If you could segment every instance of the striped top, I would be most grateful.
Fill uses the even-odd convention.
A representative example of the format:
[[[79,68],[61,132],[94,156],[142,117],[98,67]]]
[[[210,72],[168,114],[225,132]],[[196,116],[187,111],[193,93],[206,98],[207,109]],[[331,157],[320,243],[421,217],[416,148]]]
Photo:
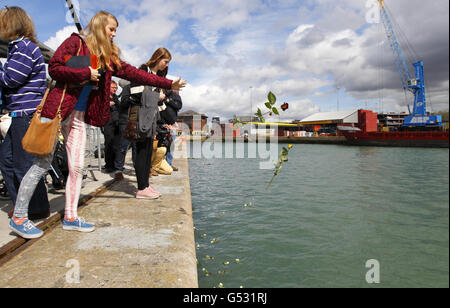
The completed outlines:
[[[41,51],[37,44],[34,43],[27,38],[22,37],[9,43],[7,59],[2,69],[0,69],[0,85],[3,89],[3,107],[10,111],[34,111],[41,101],[46,88],[46,69],[44,59]]]
[[[3,105],[2,100],[2,89],[0,86],[0,114],[3,108],[2,103]],[[1,62],[0,63],[0,72],[3,68],[3,66]]]

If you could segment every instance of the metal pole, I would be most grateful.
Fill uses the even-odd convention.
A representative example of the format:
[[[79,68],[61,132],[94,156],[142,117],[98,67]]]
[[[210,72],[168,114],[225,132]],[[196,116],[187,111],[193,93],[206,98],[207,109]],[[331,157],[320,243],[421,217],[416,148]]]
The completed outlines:
[[[250,91],[250,101],[251,105],[250,120],[250,130],[249,135],[252,135],[253,119],[253,113],[252,98],[252,94],[253,86],[251,86],[249,87]]]
[[[337,111],[339,111],[339,93],[340,87],[337,87]]]
[[[250,101],[251,105],[250,120],[252,122],[253,115],[253,111],[251,110],[253,110],[252,105],[252,91],[253,87],[251,86],[249,87],[250,91]]]
[[[81,33],[82,29],[82,27],[71,0],[66,0],[66,3],[73,18],[76,26],[79,32]]]
[[[100,133],[100,129],[98,128],[96,128],[97,137],[97,141],[98,157],[98,168],[100,172],[102,167],[101,154],[101,150]]]

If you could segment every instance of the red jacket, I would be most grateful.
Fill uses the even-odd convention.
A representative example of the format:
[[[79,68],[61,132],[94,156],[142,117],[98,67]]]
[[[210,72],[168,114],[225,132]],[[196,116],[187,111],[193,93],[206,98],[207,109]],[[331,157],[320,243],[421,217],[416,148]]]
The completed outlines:
[[[80,38],[82,43],[82,47],[79,56],[90,55],[90,51],[81,36],[74,32],[70,37],[63,42],[56,51],[49,63],[49,73],[52,78],[57,81],[55,87],[49,94],[42,111],[42,116],[53,119],[55,117],[62,95],[66,83],[71,84],[80,83],[91,79],[90,68],[82,68],[76,69],[65,66],[65,56],[69,55],[76,56],[80,46]],[[138,84],[154,86],[165,89],[171,89],[172,81],[152,74],[147,73],[121,61],[122,70],[106,71],[104,84],[99,84],[99,89],[91,92],[88,101],[87,109],[85,115],[85,123],[95,126],[102,126],[106,125],[110,117],[110,109],[109,104],[111,79],[113,75],[120,78],[125,79]],[[82,89],[73,87],[67,87],[66,93],[61,108],[62,120],[66,119],[72,113]]]

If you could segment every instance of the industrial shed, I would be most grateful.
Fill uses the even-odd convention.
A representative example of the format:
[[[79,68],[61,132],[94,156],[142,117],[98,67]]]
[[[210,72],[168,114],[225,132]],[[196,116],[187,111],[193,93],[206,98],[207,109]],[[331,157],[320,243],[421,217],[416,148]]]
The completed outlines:
[[[358,124],[358,110],[348,110],[346,111],[327,112],[317,113],[312,115],[300,121],[300,125],[308,132],[314,132],[319,134],[326,134],[333,135],[337,134],[337,126],[340,125],[352,126]]]
[[[310,116],[300,121],[300,124],[305,125],[315,124],[319,125],[324,124],[350,124],[354,123],[354,124],[358,123],[358,110],[353,110],[349,111],[345,111],[327,112],[317,113]]]

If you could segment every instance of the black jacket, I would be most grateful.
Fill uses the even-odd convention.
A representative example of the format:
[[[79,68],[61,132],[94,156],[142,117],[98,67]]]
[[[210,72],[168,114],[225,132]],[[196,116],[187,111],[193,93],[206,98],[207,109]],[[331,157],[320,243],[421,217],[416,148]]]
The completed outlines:
[[[176,122],[178,113],[182,108],[182,102],[181,98],[179,94],[173,91],[169,90],[165,90],[164,92],[166,96],[165,100],[163,101],[166,106],[166,109],[160,112],[161,120],[163,124],[167,124],[172,125]]]
[[[114,95],[111,99],[111,101],[114,101],[114,105],[110,107],[110,111],[111,115],[110,119],[106,126],[112,126],[116,127],[120,125],[126,125],[128,117],[128,109],[124,110],[121,106],[121,103],[117,95]]]

